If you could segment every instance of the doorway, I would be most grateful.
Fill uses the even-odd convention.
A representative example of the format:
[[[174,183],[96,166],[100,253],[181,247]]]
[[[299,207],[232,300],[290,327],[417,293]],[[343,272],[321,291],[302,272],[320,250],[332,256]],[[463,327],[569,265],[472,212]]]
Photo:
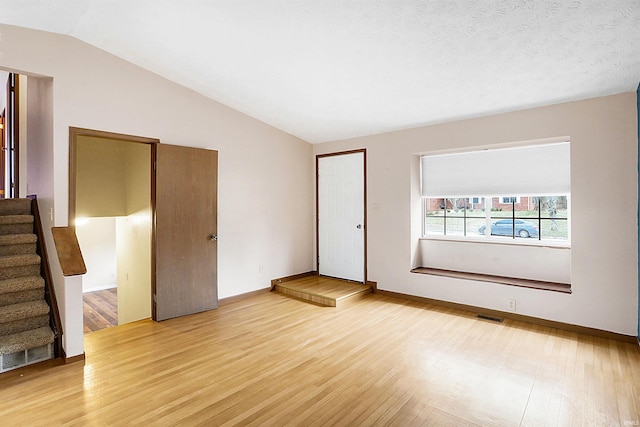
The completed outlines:
[[[70,192],[69,221],[76,226],[76,233],[87,267],[87,273],[83,277],[83,304],[85,323],[85,334],[106,327],[119,325],[151,317],[152,173],[152,163],[155,140],[71,128],[70,133]]]
[[[117,232],[116,243],[118,278],[118,325],[149,317],[159,321],[217,308],[217,189],[218,151],[207,149],[159,144],[159,140],[70,127],[69,223],[73,224],[83,218],[81,208],[94,217],[104,218],[105,211],[116,218],[116,228],[121,224],[127,233]],[[84,151],[77,149],[85,138],[98,153],[92,153],[93,163],[82,159]],[[81,165],[88,165],[86,177],[79,176]],[[108,151],[125,150],[125,154],[109,156]],[[76,224],[76,230],[82,250],[81,232]],[[109,160],[113,165],[98,173]],[[80,198],[82,193],[89,202],[85,204]],[[135,162],[138,167],[129,167],[130,162]],[[127,185],[118,184],[124,178]],[[121,281],[132,286],[120,286]]]
[[[318,270],[319,274],[364,283],[366,282],[366,149],[316,156],[317,186],[317,238]]]

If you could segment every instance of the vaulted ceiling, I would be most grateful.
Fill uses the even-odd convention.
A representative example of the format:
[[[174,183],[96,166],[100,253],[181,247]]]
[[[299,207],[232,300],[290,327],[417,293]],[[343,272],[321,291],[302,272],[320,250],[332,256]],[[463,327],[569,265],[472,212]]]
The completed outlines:
[[[138,0],[0,0],[0,23],[26,27],[69,35],[109,52],[305,140],[316,143],[561,102],[635,91],[640,80],[640,1],[636,0],[300,0]]]

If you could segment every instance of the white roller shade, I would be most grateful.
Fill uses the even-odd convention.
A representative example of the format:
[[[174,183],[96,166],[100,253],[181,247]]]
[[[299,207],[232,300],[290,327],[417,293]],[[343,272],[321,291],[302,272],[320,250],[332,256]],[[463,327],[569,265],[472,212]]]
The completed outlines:
[[[422,166],[422,195],[427,197],[470,196],[502,196],[569,194],[570,190],[570,146],[569,142],[551,144],[440,155],[423,156],[421,160]]]

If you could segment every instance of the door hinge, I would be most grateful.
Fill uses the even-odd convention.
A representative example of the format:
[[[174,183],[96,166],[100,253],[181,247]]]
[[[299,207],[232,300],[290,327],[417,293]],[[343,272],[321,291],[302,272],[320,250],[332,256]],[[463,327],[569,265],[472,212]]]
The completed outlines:
[[[157,303],[157,295],[155,293],[152,295],[153,301],[155,303]]]

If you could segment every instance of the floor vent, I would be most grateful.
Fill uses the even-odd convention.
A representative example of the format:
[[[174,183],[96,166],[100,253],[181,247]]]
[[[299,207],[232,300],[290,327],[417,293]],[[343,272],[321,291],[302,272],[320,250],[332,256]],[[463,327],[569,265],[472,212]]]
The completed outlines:
[[[488,316],[486,315],[478,314],[476,317],[479,319],[486,320],[498,323],[502,323],[503,321],[503,319],[495,317]]]

